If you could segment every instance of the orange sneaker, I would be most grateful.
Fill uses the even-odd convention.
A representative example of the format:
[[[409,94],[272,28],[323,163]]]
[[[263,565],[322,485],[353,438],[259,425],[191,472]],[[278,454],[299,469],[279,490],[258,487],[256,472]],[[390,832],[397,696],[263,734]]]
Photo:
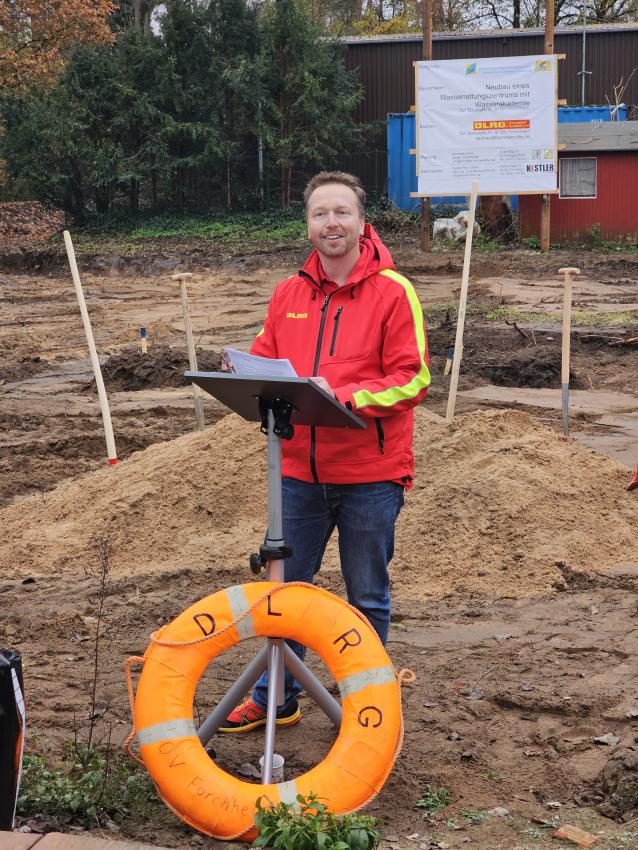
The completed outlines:
[[[229,733],[238,733],[250,731],[266,724],[267,714],[266,710],[255,703],[252,699],[248,698],[230,713],[223,725],[219,727],[218,732]],[[291,704],[277,712],[276,726],[292,726],[300,722],[301,714],[296,699]]]

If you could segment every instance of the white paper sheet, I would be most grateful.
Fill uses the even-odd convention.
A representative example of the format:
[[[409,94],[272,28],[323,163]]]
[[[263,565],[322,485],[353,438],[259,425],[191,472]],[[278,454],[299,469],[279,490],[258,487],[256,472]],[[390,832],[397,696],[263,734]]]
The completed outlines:
[[[278,359],[266,358],[254,355],[231,348],[223,348],[229,360],[233,367],[236,374],[243,376],[275,378],[282,377],[297,377],[297,373],[288,359]]]

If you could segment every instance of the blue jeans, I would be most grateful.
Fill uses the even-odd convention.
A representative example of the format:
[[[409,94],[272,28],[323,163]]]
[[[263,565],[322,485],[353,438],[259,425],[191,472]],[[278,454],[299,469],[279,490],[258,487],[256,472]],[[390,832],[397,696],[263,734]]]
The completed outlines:
[[[285,560],[285,581],[311,582],[319,570],[328,541],[334,529],[338,528],[341,567],[349,602],[366,616],[385,645],[390,621],[390,600],[388,565],[393,555],[395,523],[403,504],[404,487],[389,481],[358,484],[313,484],[290,478],[282,478],[283,531],[285,543],[293,548],[293,555]],[[252,698],[261,708],[266,708],[268,679],[265,672],[256,683]],[[285,706],[289,705],[303,689],[286,669],[285,678]],[[286,642],[302,660],[307,648],[293,641]]]

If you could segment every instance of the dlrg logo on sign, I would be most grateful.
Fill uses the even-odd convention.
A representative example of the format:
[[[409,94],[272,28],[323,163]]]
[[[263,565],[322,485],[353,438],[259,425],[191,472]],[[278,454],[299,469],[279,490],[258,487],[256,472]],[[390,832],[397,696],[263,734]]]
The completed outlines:
[[[477,131],[484,130],[524,129],[529,129],[530,125],[530,119],[512,119],[508,120],[493,120],[473,121],[473,130]]]

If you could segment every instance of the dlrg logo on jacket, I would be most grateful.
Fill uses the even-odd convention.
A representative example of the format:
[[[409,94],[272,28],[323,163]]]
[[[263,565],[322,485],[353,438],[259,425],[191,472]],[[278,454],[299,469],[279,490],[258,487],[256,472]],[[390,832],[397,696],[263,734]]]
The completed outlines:
[[[291,312],[287,312],[286,314],[286,318],[299,319],[306,319],[308,318],[308,314],[307,312],[301,313]]]

